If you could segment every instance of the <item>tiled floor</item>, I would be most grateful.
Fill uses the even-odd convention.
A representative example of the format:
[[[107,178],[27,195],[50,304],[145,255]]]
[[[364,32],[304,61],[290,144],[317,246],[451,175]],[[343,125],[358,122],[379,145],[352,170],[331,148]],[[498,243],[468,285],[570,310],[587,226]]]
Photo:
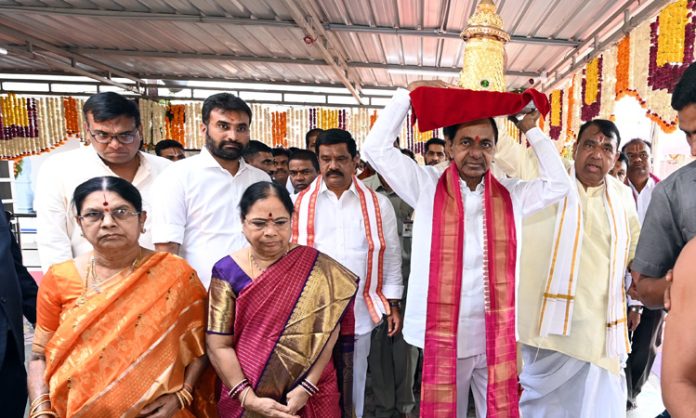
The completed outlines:
[[[659,377],[655,374],[651,374],[649,379],[644,386],[637,400],[637,409],[631,411],[627,414],[627,418],[653,418],[664,411],[664,406],[662,402]]]

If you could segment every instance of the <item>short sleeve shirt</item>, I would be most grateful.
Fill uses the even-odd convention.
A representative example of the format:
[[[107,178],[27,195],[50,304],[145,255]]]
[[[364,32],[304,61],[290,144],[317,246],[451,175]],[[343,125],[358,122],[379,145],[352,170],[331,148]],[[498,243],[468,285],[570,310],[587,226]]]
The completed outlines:
[[[679,254],[688,241],[696,235],[696,161],[678,170],[667,178],[656,185],[642,227],[636,254],[631,266],[633,270],[650,277],[663,277],[669,269],[673,267]]]

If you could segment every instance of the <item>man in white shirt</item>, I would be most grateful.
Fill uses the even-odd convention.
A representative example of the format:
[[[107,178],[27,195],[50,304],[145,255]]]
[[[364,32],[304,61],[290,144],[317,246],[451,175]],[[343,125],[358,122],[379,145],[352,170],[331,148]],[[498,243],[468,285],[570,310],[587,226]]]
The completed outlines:
[[[85,125],[90,144],[75,150],[58,154],[47,159],[40,169],[36,185],[34,207],[37,213],[37,242],[42,269],[45,271],[53,264],[70,259],[90,251],[92,247],[81,234],[71,207],[74,189],[85,181],[97,176],[117,176],[129,181],[140,191],[143,199],[143,211],[149,211],[153,202],[152,194],[154,179],[171,163],[167,160],[141,151],[142,129],[138,107],[134,102],[116,93],[106,92],[91,96],[83,106]],[[150,225],[149,218],[145,225],[146,232],[140,236],[141,246],[154,249],[149,230]]]
[[[625,370],[627,381],[628,395],[627,408],[632,409],[636,407],[636,400],[641,391],[643,385],[649,378],[661,337],[661,329],[664,315],[661,309],[644,309],[642,303],[635,297],[628,296],[629,314],[629,326],[634,325],[631,343],[631,352],[628,357]],[[652,166],[651,143],[640,138],[634,138],[626,143],[622,150],[628,161],[627,176],[625,181],[632,190],[636,205],[639,221],[642,226],[652,195],[652,192],[660,179],[652,173]],[[633,296],[637,296],[633,290]]]
[[[293,222],[293,241],[305,245],[309,245],[330,256],[359,276],[360,282],[354,305],[355,321],[355,339],[353,373],[353,400],[357,417],[363,417],[366,374],[371,332],[386,314],[388,323],[388,334],[393,337],[401,328],[399,305],[403,290],[401,271],[401,253],[395,213],[389,199],[371,190],[353,175],[358,162],[356,143],[348,131],[337,129],[322,131],[318,138],[317,147],[321,175],[296,198]]]
[[[491,242],[491,220],[486,222],[484,211],[489,205],[494,184],[502,185],[508,192],[511,209],[504,220],[511,224],[507,232],[521,231],[521,218],[555,202],[568,192],[569,180],[555,147],[535,125],[538,113],[526,115],[519,126],[526,135],[542,167],[541,178],[530,182],[508,179],[492,180],[489,169],[496,146],[498,131],[493,119],[466,121],[444,128],[454,162],[444,173],[432,166],[420,166],[392,146],[411,106],[409,91],[422,86],[443,87],[447,85],[436,82],[413,82],[407,89],[399,89],[380,115],[363,145],[363,152],[368,161],[406,203],[415,208],[411,269],[405,314],[404,337],[408,343],[425,349],[424,358],[421,406],[421,417],[456,416],[462,418],[467,416],[468,393],[471,385],[479,418],[486,416],[487,397],[506,398],[499,404],[501,416],[518,416],[515,358],[514,311],[515,276],[515,250],[514,236],[503,235],[500,250],[508,253],[507,273],[505,287],[512,300],[508,309],[506,331],[499,333],[489,331],[489,299],[501,288],[488,285],[493,257],[486,257],[500,252],[484,249],[484,243]],[[450,179],[456,185],[446,191],[451,197],[460,194],[462,213],[459,218],[440,222],[441,216],[439,199],[448,199],[440,192],[443,180],[449,183]],[[452,269],[455,264],[461,266],[458,275],[452,272],[452,285],[441,291],[450,295],[447,303],[431,296],[440,277],[435,271]],[[493,341],[506,339],[507,359],[504,364],[487,357],[487,349],[500,350],[497,341],[487,348],[487,339]],[[434,231],[443,223],[445,228],[452,228],[459,239],[450,239]],[[504,391],[490,391],[498,382],[490,384],[489,373],[499,381],[509,380]],[[433,322],[439,309],[449,312],[448,321]],[[446,339],[453,341],[445,347],[431,345],[430,341]],[[438,251],[448,256],[440,258]],[[457,279],[461,288],[457,294]]]
[[[248,186],[259,181],[271,181],[267,173],[244,162],[242,154],[250,139],[249,128],[252,116],[251,109],[243,100],[229,93],[220,93],[208,97],[203,104],[201,130],[207,141],[200,154],[181,161],[166,170],[156,184],[155,191],[156,199],[152,213],[153,223],[153,237],[157,250],[182,255],[197,272],[204,285],[209,286],[213,264],[226,255],[244,247],[247,243],[242,233],[242,226],[238,206],[240,198]]]

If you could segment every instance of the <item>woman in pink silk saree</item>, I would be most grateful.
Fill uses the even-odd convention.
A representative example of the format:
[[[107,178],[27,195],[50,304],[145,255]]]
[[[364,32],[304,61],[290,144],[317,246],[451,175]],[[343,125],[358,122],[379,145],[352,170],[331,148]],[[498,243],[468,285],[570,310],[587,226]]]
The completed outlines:
[[[267,183],[258,183],[247,190],[256,188],[262,197],[252,201],[245,209],[244,196],[241,203],[245,234],[252,245],[220,260],[213,268],[209,297],[209,315],[207,331],[207,342],[210,359],[222,382],[218,410],[222,418],[255,417],[268,416],[277,417],[336,418],[352,416],[352,361],[354,320],[352,305],[357,286],[357,278],[350,271],[327,256],[310,247],[289,245],[291,203],[281,202],[287,195],[287,191]],[[278,253],[276,257],[263,258],[270,253]]]

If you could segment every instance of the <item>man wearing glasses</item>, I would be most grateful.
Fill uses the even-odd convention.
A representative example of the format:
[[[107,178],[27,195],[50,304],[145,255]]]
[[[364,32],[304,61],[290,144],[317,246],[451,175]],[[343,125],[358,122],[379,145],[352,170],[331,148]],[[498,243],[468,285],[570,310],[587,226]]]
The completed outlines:
[[[37,214],[37,242],[42,269],[46,271],[52,264],[70,259],[91,250],[91,246],[81,234],[75,219],[71,200],[75,187],[88,179],[99,176],[118,176],[132,183],[142,194],[144,212],[150,209],[154,179],[171,163],[167,160],[141,151],[142,129],[138,107],[134,102],[116,93],[106,92],[91,96],[84,104],[83,109],[88,146],[82,146],[78,149],[58,154],[47,159],[39,172],[35,194],[34,208]],[[140,244],[147,248],[154,249],[147,221],[146,232],[140,236]]]

